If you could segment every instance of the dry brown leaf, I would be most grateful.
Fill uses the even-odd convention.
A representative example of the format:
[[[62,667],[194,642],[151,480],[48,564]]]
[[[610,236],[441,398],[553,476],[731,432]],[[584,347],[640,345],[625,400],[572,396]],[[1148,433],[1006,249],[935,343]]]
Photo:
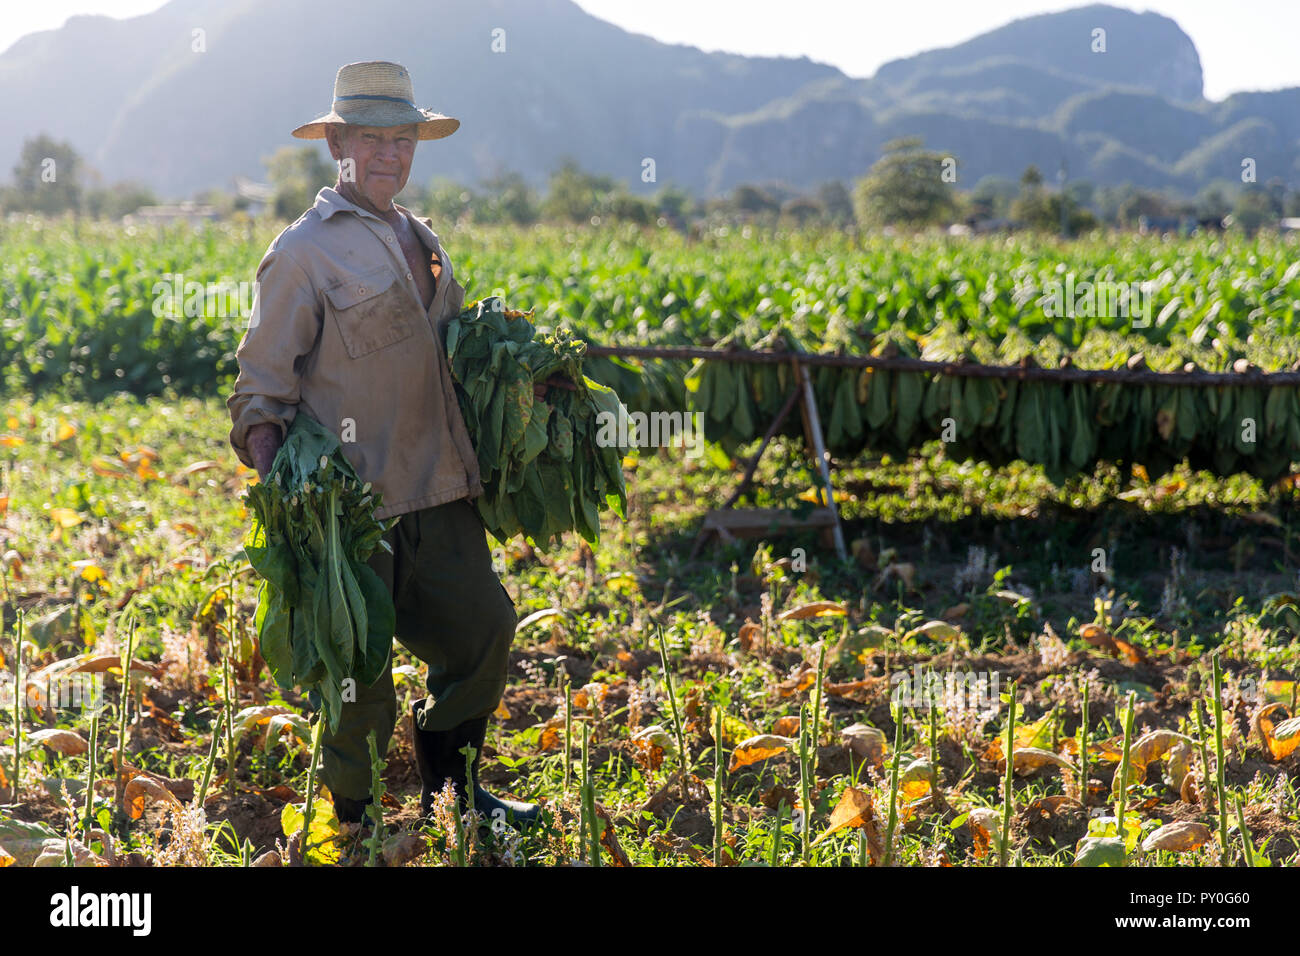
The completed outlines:
[[[877,728],[860,723],[855,723],[841,731],[841,739],[853,755],[877,768],[882,767],[887,747],[887,743],[884,733]]]
[[[761,636],[762,630],[759,624],[747,619],[738,631],[738,639],[741,649],[747,651],[751,649]]]
[[[1050,765],[1065,769],[1073,769],[1072,764],[1065,758],[1047,749],[1030,747],[1016,748],[1013,752],[1013,772],[1019,774],[1027,774],[1043,767]],[[1005,760],[1000,758],[999,763],[1000,769],[1005,770]]]
[[[1156,729],[1140,737],[1130,748],[1129,785],[1139,782],[1144,778],[1149,765],[1162,757],[1180,743],[1188,744],[1193,743],[1189,737],[1168,729]],[[1112,791],[1120,785],[1119,774],[1122,767],[1122,751],[1119,756],[1121,762],[1112,780]]]
[[[802,605],[783,612],[777,617],[777,621],[781,623],[792,620],[801,620],[815,617],[834,616],[843,616],[848,613],[843,605],[833,602],[821,601]]]
[[[774,723],[772,729],[773,734],[787,737],[791,737],[797,734],[800,728],[800,718],[792,715],[788,715],[778,718]]]
[[[908,631],[904,634],[904,640],[914,640],[921,637],[931,640],[945,642],[957,639],[962,632],[946,621],[938,620],[933,620]]]
[[[594,805],[596,814],[603,822],[600,838],[600,844],[610,856],[616,867],[631,867],[632,863],[618,841],[613,822],[608,812],[600,803]]]
[[[1080,637],[1091,645],[1112,652],[1116,650],[1114,639],[1107,630],[1096,624],[1090,623],[1080,627],[1079,632]]]
[[[553,750],[557,750],[561,748],[563,744],[563,736],[556,727],[545,726],[539,738],[538,749],[543,752]]]
[[[1113,643],[1117,656],[1121,656],[1130,663],[1135,665],[1147,662],[1147,657],[1144,651],[1140,647],[1133,644],[1122,639],[1114,638]]]
[[[381,853],[386,867],[399,867],[419,858],[425,853],[428,848],[427,837],[417,832],[408,832],[387,838],[382,845]]]
[[[169,803],[179,807],[181,803],[174,794],[155,780],[145,776],[136,776],[128,782],[123,793],[123,808],[133,821],[141,818],[150,799]]]
[[[843,697],[866,689],[872,685],[872,679],[859,680],[839,683],[828,682],[823,684],[823,691],[830,696]]]
[[[845,789],[830,819],[828,829],[815,839],[813,845],[819,844],[840,830],[847,828],[860,828],[866,830],[869,850],[874,840],[879,841],[878,827],[875,817],[873,800],[870,792],[849,786]],[[876,856],[873,852],[872,857],[874,862]]]
[[[1208,842],[1213,834],[1205,824],[1192,821],[1178,821],[1161,826],[1151,833],[1142,843],[1142,849],[1147,852],[1162,851],[1179,853],[1194,850]]]
[[[89,748],[88,742],[79,734],[73,731],[56,729],[45,729],[29,734],[29,742],[35,744],[41,744],[58,753],[65,756],[75,756],[86,752]]]
[[[982,859],[989,853],[992,847],[997,841],[1001,828],[1001,815],[993,809],[981,807],[971,810],[968,816],[967,825],[974,842],[974,854],[977,860]]]
[[[741,741],[733,752],[728,770],[730,772],[772,757],[796,746],[796,741],[789,737],[770,734],[759,734]]]
[[[1261,709],[1255,720],[1256,730],[1273,760],[1280,761],[1300,747],[1300,717],[1290,717],[1275,725],[1271,716],[1280,710],[1285,712],[1286,708],[1282,704],[1272,703]]]
[[[951,621],[957,620],[963,618],[968,612],[970,608],[969,603],[962,602],[948,608],[943,612],[941,616],[944,620]]]

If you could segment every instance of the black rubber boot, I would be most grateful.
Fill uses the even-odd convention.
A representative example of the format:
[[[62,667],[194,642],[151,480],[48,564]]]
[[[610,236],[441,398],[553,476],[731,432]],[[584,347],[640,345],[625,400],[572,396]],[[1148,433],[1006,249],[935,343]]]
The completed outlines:
[[[365,812],[367,807],[373,802],[373,798],[368,796],[365,800],[356,800],[337,795],[333,799],[336,816],[340,823],[361,823],[370,819]]]
[[[475,809],[486,817],[489,824],[495,824],[498,819],[518,829],[526,828],[540,821],[540,806],[533,803],[498,798],[487,791],[478,783],[479,771],[489,718],[485,717],[465,722],[453,731],[455,756],[464,768],[465,756],[458,751],[466,745],[474,747],[472,775]]]
[[[421,792],[420,803],[422,815],[427,817],[431,812],[435,795],[442,790],[448,776],[452,776],[454,785],[458,783],[458,793],[463,792],[463,784],[448,764],[447,751],[451,741],[451,734],[444,732],[434,732],[423,730],[416,719],[416,715],[428,698],[422,698],[412,703],[413,745],[417,768],[421,781]],[[464,765],[462,760],[459,778],[464,778]]]

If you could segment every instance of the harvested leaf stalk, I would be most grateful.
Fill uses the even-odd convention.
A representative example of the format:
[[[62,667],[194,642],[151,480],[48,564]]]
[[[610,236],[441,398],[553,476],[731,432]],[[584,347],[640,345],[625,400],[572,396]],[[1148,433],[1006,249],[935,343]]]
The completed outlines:
[[[323,708],[332,731],[338,727],[344,682],[350,679],[368,687],[385,671],[395,629],[395,608],[381,577],[365,562],[379,546],[391,551],[383,536],[389,526],[374,517],[382,496],[363,484],[342,453],[337,437],[302,413],[295,419],[265,481],[248,488],[248,505],[255,518],[245,549],[251,565],[263,579],[255,621],[263,657],[278,685],[287,689],[297,685],[307,690],[312,706]]]

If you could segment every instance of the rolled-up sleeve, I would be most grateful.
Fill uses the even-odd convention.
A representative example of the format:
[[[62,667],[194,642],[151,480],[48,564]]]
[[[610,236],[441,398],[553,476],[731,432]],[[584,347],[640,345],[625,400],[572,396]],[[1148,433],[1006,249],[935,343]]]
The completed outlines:
[[[283,438],[295,416],[300,398],[302,362],[314,350],[320,333],[322,313],[315,290],[305,270],[285,250],[270,249],[259,264],[250,323],[236,352],[239,373],[227,404],[233,422],[229,440],[239,460],[249,467],[255,467],[246,443],[250,428],[262,422],[278,424]]]

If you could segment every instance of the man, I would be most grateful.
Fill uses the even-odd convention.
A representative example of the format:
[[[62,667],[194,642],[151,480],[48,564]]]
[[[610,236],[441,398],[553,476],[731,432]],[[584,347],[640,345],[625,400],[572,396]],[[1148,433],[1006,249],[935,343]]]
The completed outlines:
[[[464,293],[429,219],[418,219],[392,199],[405,187],[417,141],[449,136],[460,121],[415,107],[411,78],[402,66],[385,61],[345,64],[336,75],[333,111],[292,131],[300,139],[326,139],[341,172],[335,187],[320,190],[313,206],[274,240],[259,265],[252,320],[236,354],[241,369],[228,403],[233,425],[229,438],[238,458],[264,478],[295,414],[306,414],[339,435],[346,458],[383,498],[377,518],[401,516],[370,563],[391,591],[397,612],[396,637],[428,666],[428,696],[414,702],[415,747],[424,814],[449,777],[464,807],[469,793],[478,812],[519,825],[537,820],[538,805],[497,799],[476,783],[488,719],[503,695],[509,649],[517,620],[513,603],[493,571],[484,527],[471,500],[482,493],[477,459],[457,404],[443,341],[446,322],[463,307]],[[371,798],[367,734],[375,730],[380,753],[386,752],[398,710],[390,664],[375,685],[356,688],[356,702],[345,702],[337,733],[324,732],[321,771],[341,822],[359,825]],[[464,746],[474,747],[473,779],[467,779]]]

